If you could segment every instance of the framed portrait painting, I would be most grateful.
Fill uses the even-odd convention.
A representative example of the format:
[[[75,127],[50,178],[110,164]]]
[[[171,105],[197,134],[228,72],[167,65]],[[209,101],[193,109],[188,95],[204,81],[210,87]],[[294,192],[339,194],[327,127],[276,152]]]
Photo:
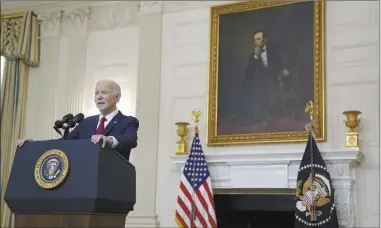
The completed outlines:
[[[209,92],[208,99],[208,133],[207,142],[209,146],[247,144],[298,142],[305,142],[309,136],[304,127],[310,122],[310,116],[305,111],[305,104],[312,100],[314,106],[314,117],[315,134],[318,141],[326,141],[325,123],[325,1],[253,1],[228,4],[211,7]]]

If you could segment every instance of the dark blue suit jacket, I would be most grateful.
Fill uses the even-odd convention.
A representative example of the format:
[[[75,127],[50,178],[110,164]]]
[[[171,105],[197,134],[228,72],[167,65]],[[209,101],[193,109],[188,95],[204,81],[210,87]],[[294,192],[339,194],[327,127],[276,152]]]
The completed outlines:
[[[137,147],[137,133],[139,126],[139,121],[135,117],[129,116],[124,115],[119,111],[117,115],[112,119],[105,129],[102,135],[109,136],[114,136],[119,142],[118,146],[114,149],[121,155],[128,160],[130,155],[131,149]],[[91,139],[95,132],[98,124],[99,119],[99,115],[95,115],[86,118],[81,122],[67,135],[66,139]]]

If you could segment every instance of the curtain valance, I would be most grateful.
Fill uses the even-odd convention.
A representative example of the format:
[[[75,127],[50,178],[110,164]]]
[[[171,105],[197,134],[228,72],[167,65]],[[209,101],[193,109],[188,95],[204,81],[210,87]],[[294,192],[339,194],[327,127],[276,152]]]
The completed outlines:
[[[36,67],[39,65],[40,53],[40,43],[39,39],[40,29],[38,20],[36,14],[31,11],[26,13],[20,18],[2,18],[1,21],[0,50],[0,54],[7,59],[12,60],[20,59],[24,61],[28,66],[32,67]]]

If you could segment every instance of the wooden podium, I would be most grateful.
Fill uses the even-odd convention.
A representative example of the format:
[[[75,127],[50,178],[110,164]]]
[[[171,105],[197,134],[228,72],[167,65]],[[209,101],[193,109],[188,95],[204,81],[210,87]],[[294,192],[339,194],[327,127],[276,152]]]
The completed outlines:
[[[95,145],[87,140],[53,140],[28,143],[17,150],[8,183],[4,199],[15,216],[15,228],[39,227],[66,228],[124,228],[126,217],[136,202],[136,176],[135,167],[112,149],[108,148],[102,149],[99,145]]]
[[[15,213],[15,228],[34,228],[38,227],[65,228],[75,227],[80,228],[80,227],[97,228],[120,228],[125,227],[126,215],[110,214],[84,214],[76,213],[78,214],[50,213]]]

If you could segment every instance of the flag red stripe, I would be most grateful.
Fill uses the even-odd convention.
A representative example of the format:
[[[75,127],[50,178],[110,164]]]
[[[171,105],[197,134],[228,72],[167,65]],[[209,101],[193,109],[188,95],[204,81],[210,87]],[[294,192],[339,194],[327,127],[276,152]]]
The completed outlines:
[[[186,214],[189,219],[191,219],[191,213],[189,209],[185,204],[181,198],[178,198],[178,203],[183,210],[185,214]]]
[[[195,211],[195,215],[203,227],[208,227],[208,222],[207,224],[206,219],[208,220],[210,224],[213,228],[217,227],[216,222],[212,215],[210,213],[208,204],[205,199],[201,193],[199,189],[195,192],[196,196],[199,201],[203,208],[207,213],[208,217],[207,218],[202,216],[200,212],[195,203],[194,203],[190,193],[182,180],[180,183],[180,189],[181,191],[189,202],[193,205]],[[181,198],[182,197],[178,197],[178,204],[183,210],[186,215],[190,220],[191,224],[191,228],[195,228],[197,227],[194,220],[192,218],[191,211],[192,209],[187,207],[187,206]],[[205,191],[209,198],[209,204],[213,207],[212,209],[214,210],[214,206],[213,195],[210,188],[209,189],[209,185],[206,181],[205,183],[203,183],[202,187],[204,187]],[[176,217],[181,217],[181,215],[176,212]],[[182,220],[186,226],[186,222],[182,219]]]
[[[213,195],[211,191],[211,188],[210,188],[208,183],[206,182],[203,184],[206,191],[210,200],[210,202],[213,207],[214,208],[215,208]]]
[[[195,208],[195,212],[198,219],[203,227],[206,228],[208,227],[208,225],[206,221],[202,215],[201,214],[198,208],[196,206]]]
[[[209,185],[207,181],[203,183],[204,188],[208,196],[210,205],[211,205],[213,210],[215,209],[213,208],[215,208],[213,195],[211,191],[211,188],[209,188]],[[208,214],[210,217],[209,216],[209,221],[212,226],[213,227],[217,227],[216,221],[215,220],[213,216],[211,215],[210,214],[208,209]]]
[[[189,202],[192,202],[192,197],[188,191],[188,190],[182,181],[180,184],[180,188],[181,190],[187,198]]]
[[[211,215],[209,211],[209,207],[203,196],[200,191],[196,191],[197,196],[200,202],[207,214],[208,218],[207,218],[209,222],[212,226],[213,227],[215,227],[215,223],[214,220]]]
[[[176,211],[176,222],[181,223],[179,224],[177,225],[184,228],[188,227],[187,226],[181,215]]]

